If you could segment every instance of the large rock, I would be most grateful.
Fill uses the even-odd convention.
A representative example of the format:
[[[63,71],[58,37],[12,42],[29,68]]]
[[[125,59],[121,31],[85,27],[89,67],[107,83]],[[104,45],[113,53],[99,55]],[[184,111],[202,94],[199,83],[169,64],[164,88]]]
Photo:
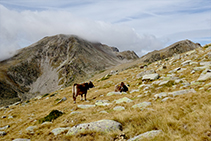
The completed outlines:
[[[170,95],[174,97],[176,96],[185,94],[189,93],[193,92],[191,93],[195,93],[197,92],[193,89],[184,89],[186,90],[182,90],[171,92],[169,92],[168,95]]]
[[[211,72],[207,72],[209,73],[203,74],[203,72],[197,80],[198,81],[205,81],[211,79]]]
[[[13,140],[11,141],[32,141],[30,139],[18,138]]]
[[[140,108],[141,109],[146,108],[146,107],[151,105],[151,102],[144,102],[131,106],[134,108]]]
[[[58,128],[54,129],[51,131],[54,135],[58,135],[65,132],[68,132],[68,130],[72,129],[69,127],[65,128]]]
[[[107,92],[107,96],[117,95],[126,94],[128,93],[124,92],[109,92],[108,94]]]
[[[116,103],[121,103],[125,102],[128,103],[132,102],[132,100],[126,97],[116,100]]]
[[[82,108],[83,109],[95,107],[95,105],[77,105],[78,108]]]
[[[0,136],[5,136],[7,133],[4,131],[0,131]]]
[[[153,74],[149,74],[145,75],[142,77],[142,81],[149,80],[155,80],[159,78],[159,74],[155,73]]]
[[[139,79],[143,77],[144,75],[148,74],[152,74],[156,73],[156,71],[152,69],[151,70],[147,70],[142,72],[138,74],[137,74],[136,78]]]
[[[100,120],[98,121],[89,123],[85,123],[76,125],[69,130],[66,135],[72,135],[83,132],[88,131],[104,132],[108,132],[112,131],[121,130],[122,128],[122,127],[121,123],[117,122],[113,120]]]
[[[149,131],[134,137],[134,138],[129,139],[128,141],[144,141],[144,139],[148,139],[146,140],[152,139],[156,136],[160,134],[161,132],[162,134],[162,130],[151,130],[153,131]]]
[[[113,108],[113,110],[118,111],[119,111],[125,110],[125,107],[121,106],[117,106]]]
[[[109,100],[96,100],[95,105],[98,106],[106,106],[111,104],[110,102],[109,104]]]

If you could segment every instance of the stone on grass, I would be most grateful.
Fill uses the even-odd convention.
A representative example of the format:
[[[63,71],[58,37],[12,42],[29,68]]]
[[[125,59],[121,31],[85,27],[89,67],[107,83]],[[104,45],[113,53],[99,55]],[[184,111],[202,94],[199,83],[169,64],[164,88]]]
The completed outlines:
[[[121,111],[126,109],[122,106],[117,106],[113,108],[113,110],[117,111]]]
[[[156,100],[160,98],[161,99],[168,96],[168,93],[167,92],[164,92],[160,93],[154,95],[154,100]]]
[[[166,97],[160,101],[165,102],[168,100],[174,100],[174,98],[170,97]]]
[[[149,131],[134,137],[128,140],[129,141],[137,141],[145,139],[149,140],[147,139],[153,139],[153,138],[163,132],[161,131],[163,130],[151,130],[153,131]]]
[[[10,126],[11,125],[7,125],[5,126],[0,128],[0,130],[5,130],[9,128]]]
[[[65,98],[64,96],[62,99],[57,102],[58,105],[60,103],[67,100],[66,96]]]
[[[180,64],[184,66],[189,65],[192,61],[193,60],[188,60]]]
[[[0,136],[5,136],[7,133],[4,131],[0,131]]]
[[[151,105],[151,102],[144,102],[131,106],[134,108],[142,108],[140,109],[145,108],[146,108],[146,107]]]
[[[155,73],[153,74],[149,74],[145,75],[142,77],[142,81],[149,80],[155,80],[159,78],[159,74]]]
[[[85,132],[87,131],[88,132],[90,131],[103,132],[107,133],[111,131],[122,130],[122,126],[121,123],[117,122],[113,120],[109,120],[105,119],[106,120],[101,120],[89,123],[85,123],[76,125],[71,128],[67,133],[66,135],[69,136],[74,135],[78,133]]]
[[[139,92],[139,90],[137,89],[133,90],[131,90],[130,93]]]
[[[82,108],[83,109],[95,107],[95,105],[77,105],[78,108]]]
[[[137,74],[136,78],[139,79],[140,79],[145,75],[149,74],[153,74],[157,72],[156,71],[152,69],[151,70],[147,70],[142,72],[138,74]]]
[[[108,100],[96,100],[95,105],[98,106],[106,106],[112,104],[107,102],[109,102],[109,100]]]
[[[79,114],[83,113],[82,112],[74,111],[70,113],[70,115]]]
[[[13,140],[11,141],[32,141],[30,139],[18,138]]]
[[[211,79],[211,73],[209,72],[205,74],[202,73],[198,79],[196,80],[199,81],[205,81]]]
[[[197,92],[193,89],[184,89],[186,90],[182,90],[170,92],[167,94],[170,95],[174,97],[176,96],[185,94],[189,93],[193,92],[191,93],[195,93]]]
[[[125,97],[117,100],[116,101],[115,99],[116,103],[121,103],[125,102],[128,103],[134,101],[126,97]]]
[[[58,128],[54,129],[51,131],[55,136],[60,134],[63,133],[67,132],[72,128],[68,127],[66,128]]]
[[[30,126],[26,129],[27,133],[32,134],[36,133],[35,132],[34,130],[37,129],[37,126]]]
[[[124,92],[109,92],[108,94],[107,92],[107,96],[117,95],[126,94],[128,93]]]

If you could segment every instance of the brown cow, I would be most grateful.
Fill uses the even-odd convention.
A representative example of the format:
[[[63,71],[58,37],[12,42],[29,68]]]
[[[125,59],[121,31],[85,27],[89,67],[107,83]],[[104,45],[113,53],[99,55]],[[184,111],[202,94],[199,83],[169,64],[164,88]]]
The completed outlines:
[[[119,84],[115,86],[115,92],[127,92],[128,91],[128,87],[123,83],[125,82],[121,82],[120,86]]]
[[[85,101],[86,99],[87,90],[89,90],[89,88],[93,88],[94,86],[92,82],[91,81],[88,83],[79,84],[75,84],[74,83],[73,88],[72,90],[74,103],[76,103],[76,97],[79,95],[81,95],[81,100],[83,100],[83,94],[85,97]]]

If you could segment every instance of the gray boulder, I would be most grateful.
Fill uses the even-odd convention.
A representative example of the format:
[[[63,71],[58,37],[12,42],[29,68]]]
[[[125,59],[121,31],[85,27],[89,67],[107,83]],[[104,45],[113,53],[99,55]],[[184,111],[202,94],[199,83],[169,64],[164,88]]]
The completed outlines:
[[[110,102],[109,104],[109,100],[96,100],[95,105],[98,106],[106,106],[111,104]]]
[[[77,105],[78,108],[82,108],[83,109],[95,107],[95,105]]]
[[[0,136],[5,136],[7,133],[4,131],[0,131]]]
[[[117,106],[113,108],[113,110],[118,111],[119,111],[125,110],[125,107],[121,106]]]
[[[116,100],[116,103],[121,103],[126,102],[127,103],[132,102],[132,100],[126,97]]]
[[[211,72],[207,72],[209,73],[203,74],[203,72],[197,80],[198,81],[205,81],[211,79]]]
[[[9,128],[10,126],[11,125],[7,125],[5,126],[0,128],[0,130],[4,130]]]
[[[195,93],[197,92],[193,89],[184,89],[186,90],[182,90],[171,92],[169,92],[168,95],[170,95],[174,97],[176,96],[185,94],[189,93],[193,92],[191,93]]]
[[[12,140],[13,141],[32,141],[29,139],[20,138]]]
[[[128,141],[140,141],[146,139],[153,139],[153,138],[163,132],[161,131],[163,130],[151,130],[153,131],[149,131],[134,137],[134,138],[129,139]]]
[[[58,128],[54,129],[51,131],[54,135],[58,135],[62,133],[67,132],[72,128],[68,127],[66,128]]]
[[[121,123],[117,122],[113,120],[108,120],[104,119],[106,120],[101,120],[94,122],[89,123],[85,123],[77,125],[76,125],[69,130],[66,135],[70,136],[72,135],[86,131],[91,131],[102,132],[106,132],[106,133],[111,131],[120,130],[122,129],[122,127]]]
[[[151,70],[147,70],[142,72],[138,74],[137,74],[136,78],[139,79],[140,79],[145,75],[149,74],[153,74],[157,72],[156,71],[152,69]]]
[[[155,80],[159,78],[159,74],[155,73],[153,74],[149,74],[145,75],[142,77],[142,81],[149,80]]]
[[[111,92],[107,93],[107,96],[117,95],[128,94],[125,92]]]
[[[146,108],[146,107],[151,105],[151,102],[144,102],[131,106],[134,108],[142,108],[140,109],[145,108]]]

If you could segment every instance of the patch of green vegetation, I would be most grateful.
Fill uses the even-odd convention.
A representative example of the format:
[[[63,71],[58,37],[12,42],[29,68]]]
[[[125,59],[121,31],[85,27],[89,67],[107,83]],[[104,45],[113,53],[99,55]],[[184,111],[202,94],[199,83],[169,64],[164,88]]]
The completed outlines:
[[[31,101],[27,100],[26,103],[29,103]]]
[[[43,98],[49,95],[49,93],[47,93],[43,95],[42,98]]]
[[[52,97],[56,95],[57,94],[59,93],[53,93],[55,94],[51,94],[50,97]]]
[[[62,99],[58,98],[54,101],[56,102]]]
[[[64,114],[60,111],[56,110],[52,110],[49,115],[48,115],[45,117],[38,120],[39,123],[42,123],[48,121],[50,122],[56,119],[62,115]]]

